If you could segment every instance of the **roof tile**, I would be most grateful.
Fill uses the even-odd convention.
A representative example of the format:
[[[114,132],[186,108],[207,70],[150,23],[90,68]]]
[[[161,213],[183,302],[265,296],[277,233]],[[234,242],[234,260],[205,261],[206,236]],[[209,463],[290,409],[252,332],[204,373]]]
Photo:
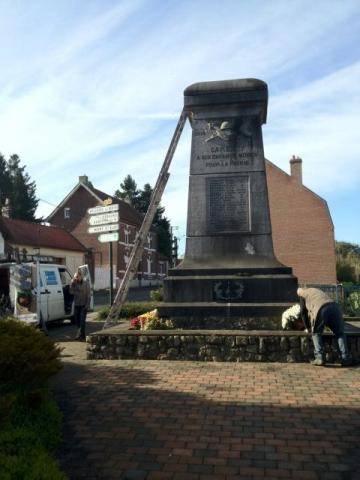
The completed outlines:
[[[86,251],[85,246],[80,243],[73,235],[62,228],[53,226],[48,226],[16,219],[12,219],[0,216],[0,232],[3,233],[4,237],[7,241],[22,245],[26,245],[38,247],[58,248],[59,249],[77,251]]]

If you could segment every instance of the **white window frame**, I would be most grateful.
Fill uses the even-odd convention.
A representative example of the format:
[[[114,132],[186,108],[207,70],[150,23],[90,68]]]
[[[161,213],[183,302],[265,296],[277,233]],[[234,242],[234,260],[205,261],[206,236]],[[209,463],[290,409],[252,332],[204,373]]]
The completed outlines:
[[[149,275],[151,275],[152,271],[151,266],[152,268],[152,260],[151,256],[148,256],[147,259],[147,269],[146,273]]]
[[[124,233],[124,241],[126,245],[129,245],[130,241],[130,229],[129,229],[126,227],[125,226]]]
[[[71,211],[70,207],[65,207],[64,210],[64,219],[70,219],[70,211]]]

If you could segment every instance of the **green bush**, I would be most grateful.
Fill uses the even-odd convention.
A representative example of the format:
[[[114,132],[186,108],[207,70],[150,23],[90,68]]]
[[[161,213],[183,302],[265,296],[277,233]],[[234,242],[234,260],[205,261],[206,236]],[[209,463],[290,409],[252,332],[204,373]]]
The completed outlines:
[[[106,319],[109,313],[110,309],[110,307],[109,306],[105,306],[98,310],[97,315],[97,320],[101,321]]]
[[[60,443],[61,412],[47,390],[44,388],[39,390],[29,391],[18,390],[2,395],[0,401],[0,465],[1,479],[18,480],[38,480],[63,480],[67,477],[60,472],[56,461],[52,458],[47,450],[54,450]]]
[[[129,302],[124,304],[119,314],[118,318],[126,318],[130,319],[147,312],[156,309],[158,306],[158,302]],[[98,311],[97,320],[105,320],[109,312],[109,307],[104,307]]]
[[[59,358],[61,350],[39,330],[13,319],[9,318],[0,320],[0,480],[65,480],[66,476],[60,471],[56,461],[52,458],[51,453],[60,443],[61,413],[57,405],[50,395],[46,385],[49,377],[57,372],[61,367]]]
[[[45,336],[43,332],[39,331],[35,327],[27,325],[17,320],[9,318],[0,320],[0,392],[14,389],[35,389],[44,385],[49,377],[53,375],[61,369],[60,356],[61,349],[55,346],[54,342]]]
[[[346,314],[353,317],[358,316],[360,316],[360,291],[354,291],[350,293],[349,294],[346,299],[343,307]]]
[[[56,461],[52,458],[47,450],[53,450],[60,444],[61,414],[56,404],[49,394],[47,390],[43,389],[32,396],[23,392],[7,394],[2,397],[0,408],[1,417],[0,434],[0,465],[1,479],[17,480],[65,480],[66,476],[60,471]]]
[[[151,311],[157,308],[158,306],[158,302],[128,302],[130,303],[125,303],[120,313],[120,318],[133,318],[144,313]]]
[[[164,330],[175,329],[171,320],[165,320],[160,318],[156,318],[148,321],[145,326],[144,330]]]
[[[161,287],[159,288],[150,292],[150,297],[152,301],[156,302],[160,302],[164,300],[164,291],[163,287]]]
[[[0,466],[1,470],[0,477],[1,480],[66,480],[66,475],[60,471],[57,463],[47,452],[45,448],[37,445],[33,446],[29,444],[28,448],[24,449],[22,455],[9,455],[2,451],[0,453]],[[13,442],[19,443],[19,436],[15,433],[12,439]],[[31,441],[31,438],[26,435],[22,437],[25,442]]]

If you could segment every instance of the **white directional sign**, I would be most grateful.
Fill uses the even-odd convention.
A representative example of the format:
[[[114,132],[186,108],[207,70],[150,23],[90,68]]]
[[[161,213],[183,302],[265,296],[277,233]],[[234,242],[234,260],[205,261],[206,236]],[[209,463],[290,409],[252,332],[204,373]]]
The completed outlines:
[[[98,238],[98,240],[102,243],[112,242],[116,242],[119,240],[119,236],[118,232],[113,232],[115,233],[107,233],[101,234]]]
[[[101,225],[106,224],[115,223],[119,221],[119,213],[117,210],[116,212],[100,214],[98,215],[90,216],[88,222],[91,225]]]
[[[89,215],[94,215],[106,213],[114,212],[119,210],[119,204],[110,204],[112,205],[104,206],[99,206],[88,209],[87,211]]]
[[[118,231],[119,229],[119,224],[104,224],[106,225],[101,225],[90,227],[88,229],[88,233],[92,234],[93,233],[102,233],[107,232]]]

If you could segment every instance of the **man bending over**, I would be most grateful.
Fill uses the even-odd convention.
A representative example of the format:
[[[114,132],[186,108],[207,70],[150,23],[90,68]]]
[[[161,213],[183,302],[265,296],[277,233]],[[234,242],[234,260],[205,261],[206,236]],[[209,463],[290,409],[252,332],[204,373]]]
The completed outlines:
[[[341,366],[348,366],[352,364],[352,360],[348,352],[346,336],[344,332],[344,323],[342,313],[338,304],[320,289],[312,288],[298,288],[297,293],[300,298],[301,317],[308,331],[312,333],[312,338],[314,346],[315,359],[311,362],[313,365],[320,366],[325,364],[324,344],[322,336],[325,326],[329,327],[334,334],[337,340],[341,356]]]

